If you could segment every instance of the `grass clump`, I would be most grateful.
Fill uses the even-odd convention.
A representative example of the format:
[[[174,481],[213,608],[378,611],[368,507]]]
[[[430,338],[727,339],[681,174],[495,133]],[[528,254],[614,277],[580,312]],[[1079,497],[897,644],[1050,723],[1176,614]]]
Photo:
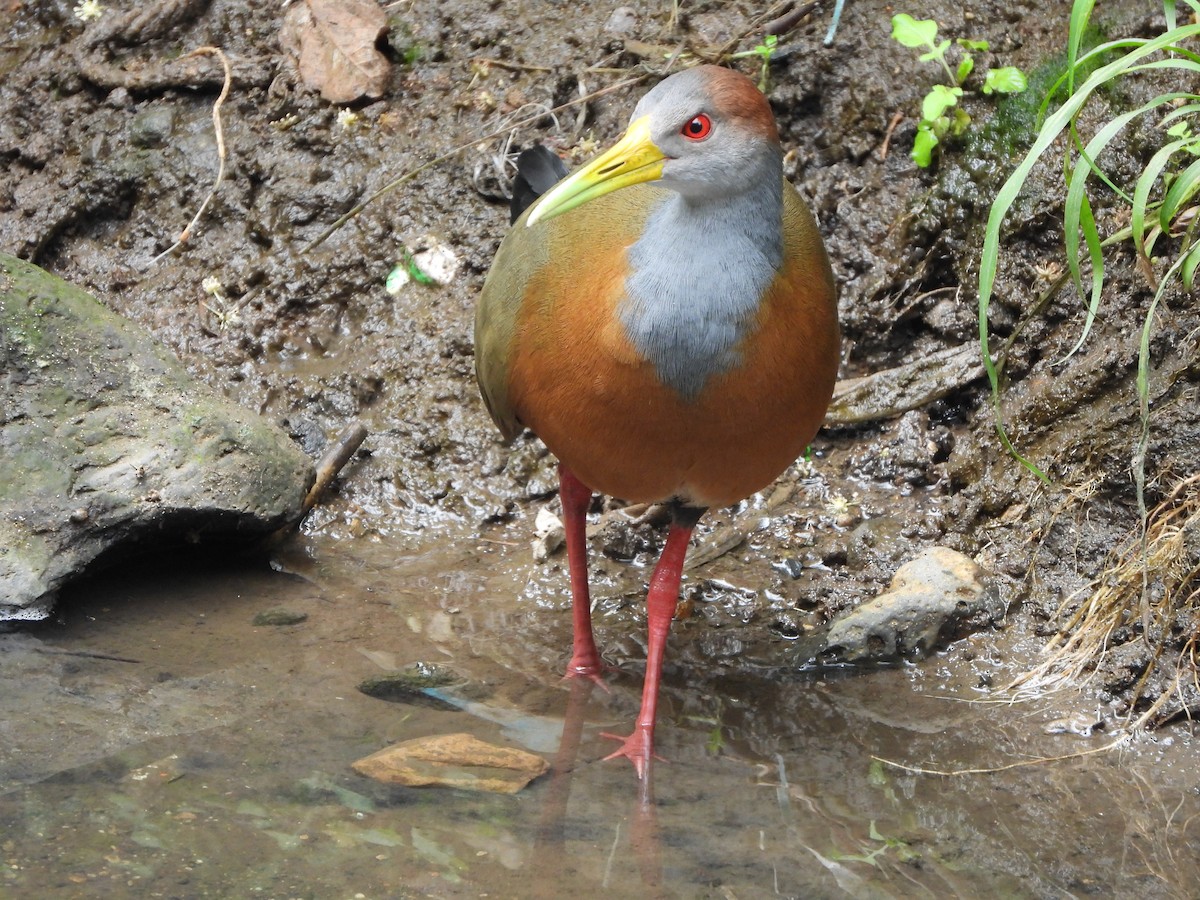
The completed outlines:
[[[1144,534],[1134,534],[1111,552],[1102,571],[1079,592],[1067,598],[1058,612],[1063,625],[1046,647],[1047,659],[1013,683],[1019,697],[1080,680],[1105,668],[1106,657],[1119,655],[1123,662],[1110,668],[1126,670],[1123,676],[1132,680],[1129,725],[1134,730],[1200,710],[1200,480],[1200,473],[1181,480],[1147,516]]]
[[[1131,676],[1113,689],[1132,691],[1130,724],[1134,729],[1200,708],[1197,644],[1200,639],[1200,472],[1182,478],[1151,512],[1145,502],[1145,459],[1149,441],[1150,345],[1157,307],[1170,287],[1193,291],[1200,259],[1197,225],[1200,215],[1200,97],[1194,86],[1200,73],[1200,56],[1192,48],[1200,34],[1200,23],[1178,24],[1175,0],[1163,2],[1167,28],[1157,37],[1108,40],[1083,51],[1095,0],[1075,0],[1069,22],[1066,70],[1047,91],[1040,109],[1040,125],[1029,149],[998,192],[987,221],[978,288],[979,341],[991,388],[997,429],[1004,447],[1041,479],[1046,475],[1015,451],[1005,432],[999,405],[1000,371],[989,350],[988,311],[998,267],[1001,227],[1038,160],[1062,153],[1064,252],[1069,278],[1083,305],[1083,321],[1077,340],[1059,364],[1082,348],[1101,309],[1106,277],[1106,250],[1119,243],[1132,246],[1137,266],[1153,293],[1144,319],[1133,325],[1129,338],[1138,348],[1136,387],[1141,427],[1131,461],[1142,527],[1110,555],[1101,573],[1059,611],[1064,623],[1048,648],[1050,658],[1020,681],[1022,691],[1068,682],[1102,666],[1105,658],[1117,652]],[[1132,108],[1109,115],[1086,140],[1077,126],[1097,94],[1136,78],[1166,75],[1173,87]],[[1120,183],[1100,162],[1101,155],[1134,122],[1157,140],[1142,169]],[[1109,220],[1122,223],[1104,236],[1093,212],[1094,199],[1118,207]],[[1200,1],[1184,0],[1194,15],[1200,17]],[[1179,648],[1177,660],[1168,659],[1168,648]],[[1140,702],[1142,711],[1135,722],[1132,711]]]

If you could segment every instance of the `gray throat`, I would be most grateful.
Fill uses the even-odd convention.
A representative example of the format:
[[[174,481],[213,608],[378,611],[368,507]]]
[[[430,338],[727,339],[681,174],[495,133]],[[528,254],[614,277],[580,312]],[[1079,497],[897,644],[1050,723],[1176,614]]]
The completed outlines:
[[[726,197],[702,200],[688,199],[672,191],[647,220],[643,235],[629,250],[630,274],[625,281],[625,298],[617,311],[628,337],[640,354],[655,367],[660,380],[690,402],[696,398],[710,379],[740,363],[739,342],[752,323],[762,296],[782,265],[782,179],[767,178],[767,187]]]

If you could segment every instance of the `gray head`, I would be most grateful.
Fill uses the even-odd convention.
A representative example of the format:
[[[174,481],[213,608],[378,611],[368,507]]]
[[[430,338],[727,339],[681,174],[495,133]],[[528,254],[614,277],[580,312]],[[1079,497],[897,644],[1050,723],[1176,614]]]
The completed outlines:
[[[659,183],[692,199],[713,198],[738,193],[762,184],[768,167],[777,179],[780,175],[781,152],[777,127],[766,98],[747,77],[735,71],[712,65],[706,65],[683,71],[659,83],[640,100],[631,118],[631,123],[648,116],[650,141],[665,155]]]
[[[776,188],[781,176],[781,152],[777,127],[765,97],[745,75],[718,66],[704,65],[673,75],[657,85],[639,101],[626,134],[615,146],[568,177],[539,199],[525,219],[528,227],[550,219],[609,192],[640,183],[655,181],[692,201],[727,199],[772,183]]]

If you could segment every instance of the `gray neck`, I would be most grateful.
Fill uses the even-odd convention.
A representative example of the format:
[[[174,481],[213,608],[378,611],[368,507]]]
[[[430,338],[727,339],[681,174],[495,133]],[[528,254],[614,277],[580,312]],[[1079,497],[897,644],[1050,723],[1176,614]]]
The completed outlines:
[[[696,399],[710,377],[732,368],[739,362],[738,343],[752,323],[763,294],[782,265],[782,180],[776,169],[772,176],[756,180],[756,189],[718,198],[689,198],[672,191],[648,218],[642,237],[629,249],[630,274],[625,281],[625,297],[617,311],[627,335],[640,354],[654,366],[660,380],[687,400]]]

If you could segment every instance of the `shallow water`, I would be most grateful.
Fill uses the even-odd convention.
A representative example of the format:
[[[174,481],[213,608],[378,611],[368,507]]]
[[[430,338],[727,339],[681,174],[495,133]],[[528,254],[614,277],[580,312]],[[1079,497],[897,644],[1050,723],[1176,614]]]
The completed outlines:
[[[987,697],[977,686],[990,672],[997,684],[1032,642],[1013,632],[978,635],[921,664],[866,671],[697,672],[668,664],[652,802],[642,803],[630,765],[600,760],[613,746],[599,732],[630,728],[641,688],[636,653],[609,676],[609,691],[574,689],[558,677],[569,647],[567,603],[529,560],[528,548],[464,539],[418,553],[383,543],[314,540],[282,562],[289,574],[257,567],[169,569],[106,578],[75,589],[61,608],[62,621],[1,637],[0,895],[16,897],[502,897],[559,896],[666,897],[1194,896],[1200,884],[1196,745],[1181,729],[1126,749],[984,774],[938,777],[886,766],[875,757],[946,770],[1000,766],[1103,747],[1112,735],[1046,734],[1046,724],[1068,713],[1077,696],[1015,706],[957,702]],[[543,754],[556,769],[516,796],[380,786],[350,771],[351,762],[399,739],[459,731]],[[474,699],[464,711],[441,711],[375,700],[355,690],[360,680],[418,660],[450,666],[470,680]],[[255,627],[254,615],[275,606],[308,615],[299,625]],[[642,573],[632,569],[596,593],[636,588]],[[677,641],[703,625],[677,622]]]

